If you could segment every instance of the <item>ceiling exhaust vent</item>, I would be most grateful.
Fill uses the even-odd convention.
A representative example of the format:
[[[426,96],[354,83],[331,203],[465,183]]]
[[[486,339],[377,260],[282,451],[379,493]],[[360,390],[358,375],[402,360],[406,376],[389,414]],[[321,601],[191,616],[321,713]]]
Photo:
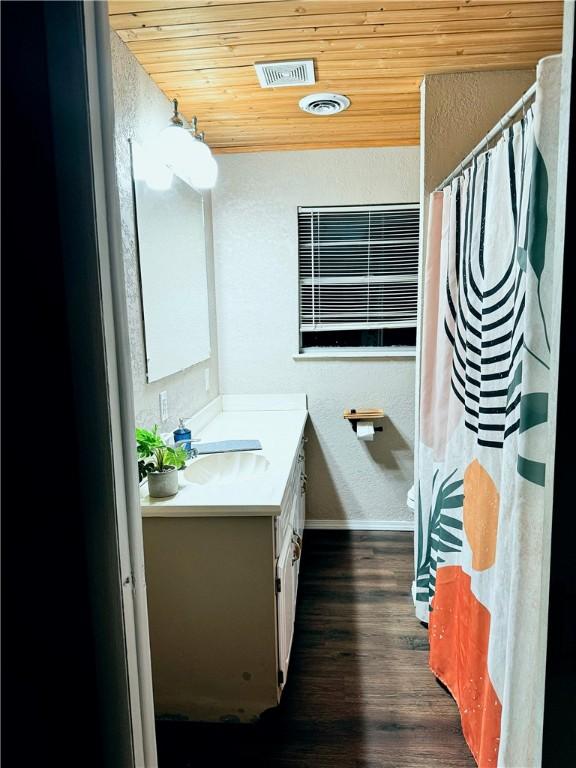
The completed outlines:
[[[296,61],[288,61],[261,63],[254,64],[261,87],[266,88],[271,88],[289,86],[298,86],[311,84],[315,83],[314,65],[313,60],[300,60]]]
[[[311,114],[324,116],[336,114],[345,110],[350,106],[350,101],[346,96],[332,93],[314,93],[303,98],[299,101],[299,105],[302,110]]]

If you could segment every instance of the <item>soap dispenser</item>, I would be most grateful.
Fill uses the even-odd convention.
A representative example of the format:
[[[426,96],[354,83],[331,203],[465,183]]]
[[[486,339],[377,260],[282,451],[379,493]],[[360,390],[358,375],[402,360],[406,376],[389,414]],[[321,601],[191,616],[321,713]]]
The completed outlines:
[[[173,433],[174,445],[181,444],[186,451],[188,457],[190,457],[192,449],[191,446],[191,431],[186,427],[182,418],[179,418],[179,426]]]

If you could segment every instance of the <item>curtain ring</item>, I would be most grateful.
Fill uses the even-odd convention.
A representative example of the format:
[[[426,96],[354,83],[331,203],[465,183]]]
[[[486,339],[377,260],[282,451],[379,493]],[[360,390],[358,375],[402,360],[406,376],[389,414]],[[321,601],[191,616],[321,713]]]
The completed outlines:
[[[525,94],[523,91],[521,98],[522,112],[522,114],[523,120],[526,116],[526,109],[525,98]]]

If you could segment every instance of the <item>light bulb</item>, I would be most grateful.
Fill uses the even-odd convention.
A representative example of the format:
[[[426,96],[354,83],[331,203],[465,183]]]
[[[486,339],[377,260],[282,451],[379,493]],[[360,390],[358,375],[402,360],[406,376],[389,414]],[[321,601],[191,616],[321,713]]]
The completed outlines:
[[[138,145],[133,144],[133,153],[134,175],[135,180],[144,181],[148,187],[158,190],[166,190],[170,188],[173,178],[173,172],[157,157],[154,147],[147,146],[142,150]]]
[[[190,177],[194,186],[198,189],[208,189],[213,187],[216,181],[217,173],[217,167],[209,148],[202,140],[194,140],[195,146],[194,153],[191,159],[190,170]]]
[[[155,158],[147,164],[145,179],[146,183],[150,188],[161,191],[168,190],[171,186],[174,173],[165,165]]]
[[[211,153],[206,160],[195,171],[194,184],[199,189],[212,189],[216,184],[218,173],[218,166],[214,158]]]
[[[202,140],[193,138],[190,147],[187,152],[180,157],[177,167],[174,168],[175,173],[187,183],[197,189],[208,189],[213,187],[216,181],[217,173],[217,166],[209,148]]]
[[[177,125],[171,125],[161,131],[157,138],[155,145],[156,152],[162,160],[176,172],[178,167],[189,154],[194,140],[188,131],[182,127]]]
[[[155,149],[157,156],[161,158],[177,176],[190,185],[198,189],[210,189],[215,185],[218,172],[217,165],[208,146],[201,140],[192,136],[188,130],[178,125],[171,125],[161,131],[155,142]]]

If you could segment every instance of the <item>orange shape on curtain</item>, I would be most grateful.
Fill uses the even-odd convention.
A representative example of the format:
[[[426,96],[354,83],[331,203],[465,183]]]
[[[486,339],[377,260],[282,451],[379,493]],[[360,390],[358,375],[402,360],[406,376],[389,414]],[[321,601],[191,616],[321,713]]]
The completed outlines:
[[[464,528],[472,553],[472,567],[476,570],[481,571],[489,568],[495,563],[500,498],[494,482],[488,473],[476,459],[467,468],[464,473],[463,494],[464,492],[463,515]]]
[[[429,626],[430,651],[429,664],[435,675],[448,687],[459,707],[463,733],[473,755],[480,768],[497,767],[500,735],[501,705],[489,676],[487,662],[491,614],[477,599],[471,591],[471,578],[458,566],[446,566],[438,569],[436,577],[436,589],[432,604]]]

